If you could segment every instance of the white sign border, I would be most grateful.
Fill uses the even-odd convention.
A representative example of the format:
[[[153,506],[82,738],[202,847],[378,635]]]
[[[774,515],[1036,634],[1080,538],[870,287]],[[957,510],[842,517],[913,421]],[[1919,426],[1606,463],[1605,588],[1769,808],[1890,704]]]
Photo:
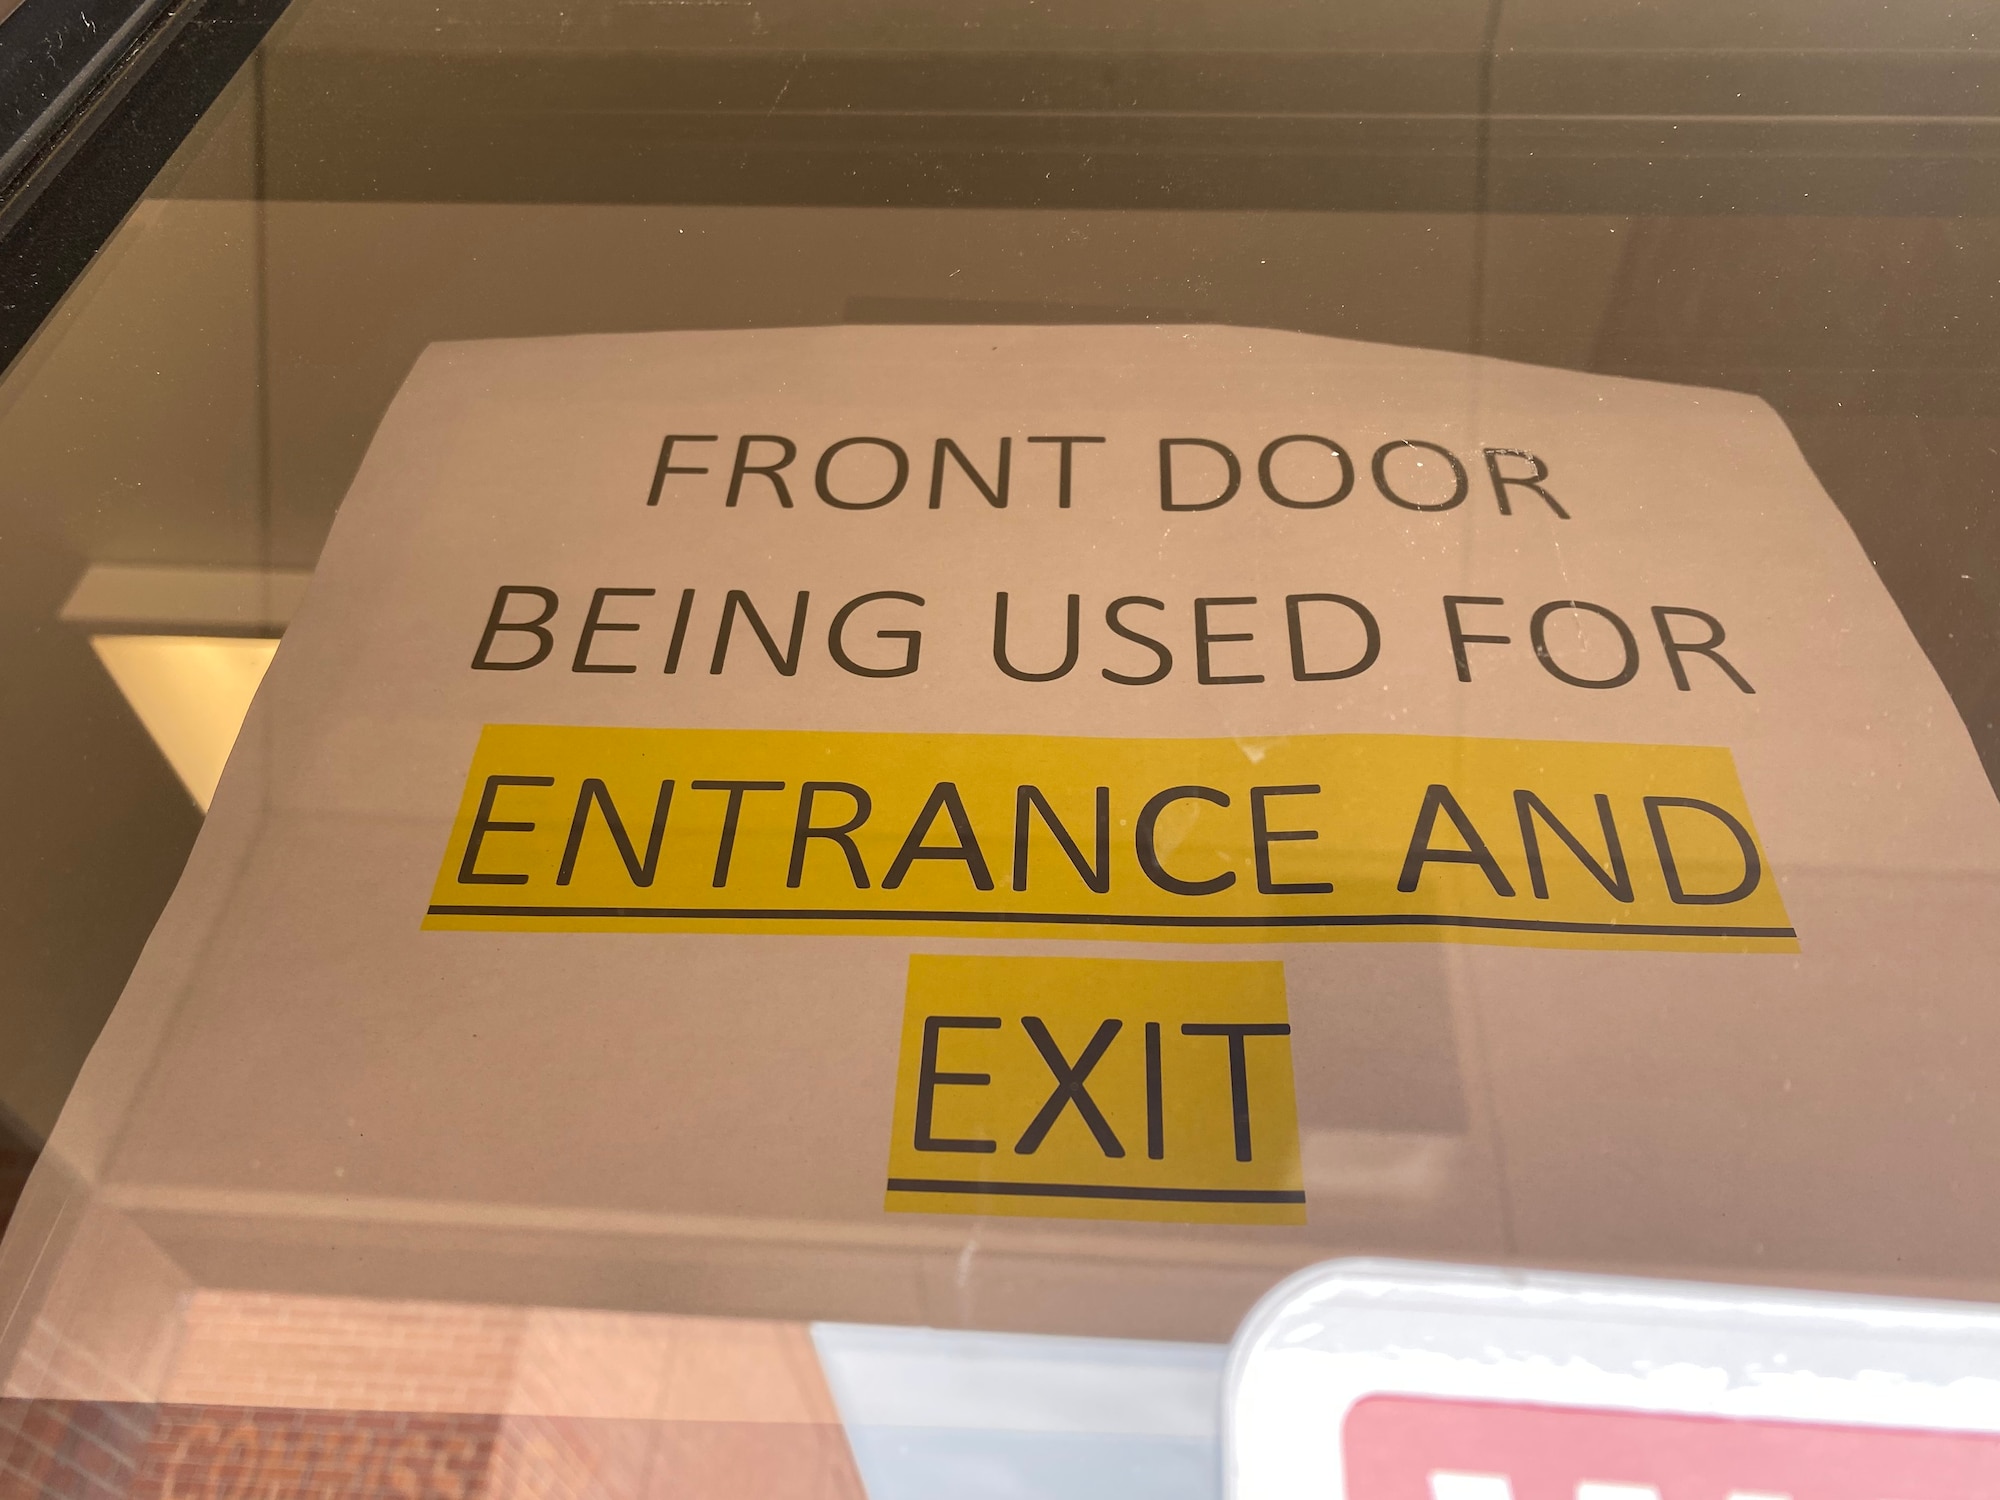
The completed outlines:
[[[1388,1260],[1342,1259],[1303,1270],[1274,1289],[1248,1314],[1232,1346],[1222,1387],[1224,1492],[1235,1500],[1345,1500],[1341,1439],[1346,1413],[1366,1396],[1397,1394],[1669,1414],[1768,1419],[2000,1434],[2000,1308],[1971,1304]]]

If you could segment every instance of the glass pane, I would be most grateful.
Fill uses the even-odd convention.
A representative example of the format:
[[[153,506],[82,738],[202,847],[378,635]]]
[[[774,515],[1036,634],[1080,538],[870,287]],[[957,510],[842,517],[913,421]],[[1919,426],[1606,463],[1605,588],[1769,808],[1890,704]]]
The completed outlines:
[[[1991,44],[1950,6],[1641,9],[1584,0],[1377,6],[433,5],[297,0],[0,383],[11,808],[0,1040],[0,1202],[38,1159],[0,1251],[3,1462],[48,1492],[91,1454],[114,1486],[312,1493],[1214,1493],[1224,1348],[1249,1309],[1295,1270],[1352,1254],[1988,1300],[1996,765],[1996,145]]]

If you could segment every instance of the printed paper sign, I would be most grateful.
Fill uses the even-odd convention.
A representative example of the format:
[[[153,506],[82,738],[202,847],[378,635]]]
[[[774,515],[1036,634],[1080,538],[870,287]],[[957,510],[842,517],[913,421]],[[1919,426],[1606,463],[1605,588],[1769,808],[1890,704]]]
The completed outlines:
[[[1411,938],[1728,951],[1798,950],[1726,749],[1369,735],[1209,741],[488,726],[481,738],[428,912],[427,926],[477,930],[834,932],[1242,941]]]
[[[434,345],[384,415],[223,777],[186,875],[73,1097],[48,1159],[158,1242],[162,1262],[290,1291],[422,1297],[461,1284],[497,1300],[1061,1330],[1219,1341],[1284,1273],[1357,1243],[1451,1255],[1930,1279],[1985,1276],[2000,1223],[1987,1143],[1999,1137],[2000,809],[1953,707],[1877,575],[1774,412],[1752,397],[1267,330],[1153,327],[841,327],[585,336]],[[13,1262],[76,1308],[106,1305],[124,1274],[49,1243]],[[83,1210],[34,1189],[20,1222],[72,1224]]]
[[[890,1210],[1293,1224],[1305,1222],[1283,966],[1275,963],[1169,963],[1098,959],[917,956],[911,960],[885,1199]]]

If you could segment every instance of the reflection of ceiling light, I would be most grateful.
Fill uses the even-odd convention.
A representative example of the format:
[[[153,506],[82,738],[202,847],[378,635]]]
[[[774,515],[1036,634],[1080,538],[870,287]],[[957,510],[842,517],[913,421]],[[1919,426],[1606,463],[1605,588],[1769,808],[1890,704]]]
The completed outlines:
[[[64,621],[88,633],[97,656],[198,805],[206,812],[233,743],[282,632],[302,598],[310,575],[300,570],[140,565],[96,563],[86,569],[59,614]]]
[[[92,635],[91,645],[127,701],[198,805],[205,813],[241,724],[279,642],[271,638],[129,635]]]

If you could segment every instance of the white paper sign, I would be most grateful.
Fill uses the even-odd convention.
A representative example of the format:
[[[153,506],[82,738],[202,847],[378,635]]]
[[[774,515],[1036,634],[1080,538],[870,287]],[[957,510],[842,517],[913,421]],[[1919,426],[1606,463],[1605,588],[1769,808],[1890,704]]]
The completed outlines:
[[[1987,1214],[1963,1195],[1991,1131],[2000,812],[1950,700],[1777,417],[1754,398],[1257,330],[1143,328],[798,330],[579,337],[433,346],[385,416],[249,721],[186,876],[62,1120],[55,1159],[199,1279],[818,1317],[1216,1339],[1284,1272],[1355,1242],[1464,1254],[1972,1276]],[[1394,1116],[1421,1062],[1450,1095],[1427,1124]]]

